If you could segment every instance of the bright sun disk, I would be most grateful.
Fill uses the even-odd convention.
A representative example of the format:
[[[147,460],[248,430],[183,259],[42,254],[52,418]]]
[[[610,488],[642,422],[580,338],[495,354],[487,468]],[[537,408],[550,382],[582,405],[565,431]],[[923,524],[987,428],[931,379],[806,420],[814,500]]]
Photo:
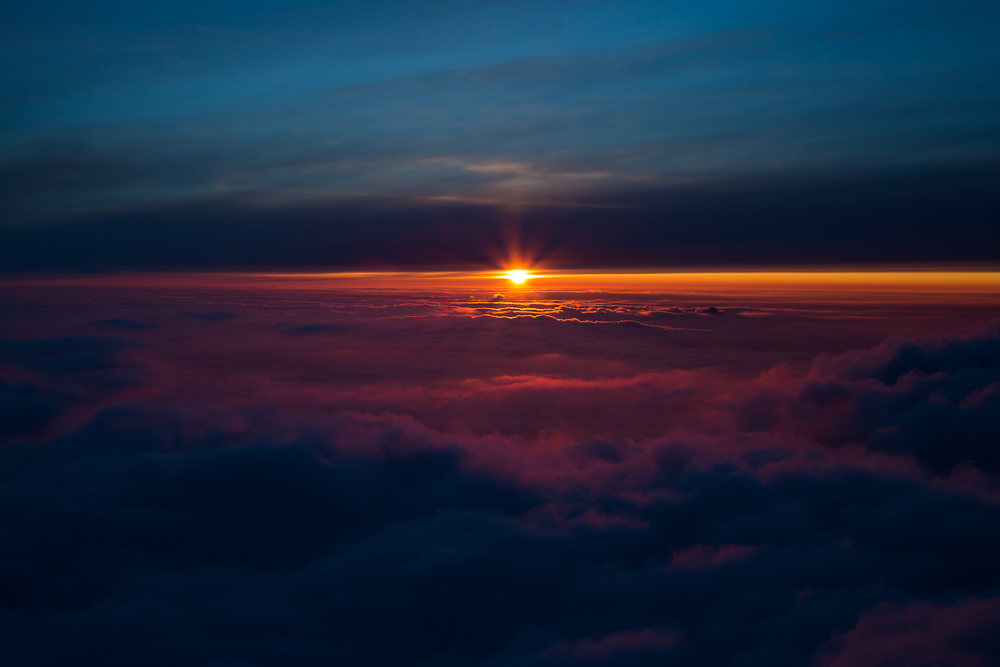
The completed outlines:
[[[523,270],[512,270],[507,272],[506,277],[513,282],[517,284],[523,283],[529,276],[527,271]]]

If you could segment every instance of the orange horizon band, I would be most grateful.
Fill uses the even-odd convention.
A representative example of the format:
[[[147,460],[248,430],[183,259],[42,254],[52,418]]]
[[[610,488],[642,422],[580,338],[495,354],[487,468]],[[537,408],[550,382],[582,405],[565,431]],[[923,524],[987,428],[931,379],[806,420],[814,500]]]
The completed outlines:
[[[179,272],[51,275],[0,278],[0,284],[11,286],[48,285],[86,285],[112,287],[251,287],[333,289],[342,288],[379,289],[432,287],[441,288],[490,289],[506,288],[527,291],[541,291],[575,289],[657,290],[698,289],[806,291],[891,291],[914,292],[1000,293],[1000,271],[834,271],[690,271],[650,272],[509,270],[481,271],[398,271],[271,273],[232,272],[196,273]]]

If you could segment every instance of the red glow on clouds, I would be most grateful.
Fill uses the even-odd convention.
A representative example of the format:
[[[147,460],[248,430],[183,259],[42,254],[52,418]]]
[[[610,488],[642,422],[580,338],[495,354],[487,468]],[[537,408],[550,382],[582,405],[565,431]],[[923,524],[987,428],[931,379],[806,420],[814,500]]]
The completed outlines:
[[[16,410],[0,415],[13,470],[37,455],[32,479],[61,479],[64,458],[80,471],[72,488],[48,481],[9,510],[30,528],[42,513],[17,514],[47,493],[52,507],[112,505],[105,531],[80,530],[86,541],[120,530],[130,552],[147,550],[129,576],[163,557],[179,591],[197,585],[198,570],[186,571],[120,516],[148,515],[208,567],[226,568],[247,558],[269,577],[273,562],[296,574],[273,593],[314,625],[323,614],[368,618],[354,635],[384,631],[386,609],[401,610],[400,629],[419,620],[406,614],[443,594],[441,610],[461,606],[480,628],[505,628],[486,652],[514,652],[518,662],[600,662],[714,655],[713,627],[731,627],[733,647],[767,634],[752,603],[733,592],[755,590],[786,619],[833,613],[825,628],[804,633],[802,661],[849,665],[859,655],[909,655],[906,643],[919,634],[927,655],[974,661],[990,628],[973,620],[996,603],[995,550],[981,538],[998,524],[1000,340],[994,292],[907,291],[812,299],[813,291],[655,290],[558,290],[481,288],[333,288],[321,278],[116,276],[21,283],[1,301],[0,388]],[[350,599],[324,594],[299,610],[300,592],[317,586],[356,587]],[[463,590],[506,591],[511,605],[493,612]],[[423,656],[466,648],[465,639],[441,636]],[[234,552],[213,543],[211,535],[248,523],[254,530],[229,536]],[[154,577],[138,586],[144,596],[169,596]],[[437,612],[425,634],[455,622],[446,610]],[[113,478],[142,490],[137,501],[106,481]],[[931,588],[954,592],[926,603]],[[361,653],[378,656],[380,638]]]

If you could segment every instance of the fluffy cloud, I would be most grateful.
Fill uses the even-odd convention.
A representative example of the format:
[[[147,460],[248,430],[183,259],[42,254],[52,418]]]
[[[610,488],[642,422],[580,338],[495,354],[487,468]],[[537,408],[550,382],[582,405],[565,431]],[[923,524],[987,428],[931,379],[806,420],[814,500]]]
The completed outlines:
[[[922,602],[903,607],[889,603],[879,605],[863,614],[857,625],[848,632],[839,635],[823,647],[819,664],[823,667],[850,665],[861,667],[904,664],[916,667],[924,665],[976,667],[995,664],[1000,647],[1000,598],[983,599],[970,598],[943,608],[932,603]]]

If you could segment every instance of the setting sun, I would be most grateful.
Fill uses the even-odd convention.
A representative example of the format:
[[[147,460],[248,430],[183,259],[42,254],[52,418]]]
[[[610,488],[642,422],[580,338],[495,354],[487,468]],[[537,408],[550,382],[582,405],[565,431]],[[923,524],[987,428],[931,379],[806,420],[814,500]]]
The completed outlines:
[[[525,282],[529,276],[528,272],[524,270],[512,270],[508,271],[505,277],[512,281],[513,283],[520,284]]]

